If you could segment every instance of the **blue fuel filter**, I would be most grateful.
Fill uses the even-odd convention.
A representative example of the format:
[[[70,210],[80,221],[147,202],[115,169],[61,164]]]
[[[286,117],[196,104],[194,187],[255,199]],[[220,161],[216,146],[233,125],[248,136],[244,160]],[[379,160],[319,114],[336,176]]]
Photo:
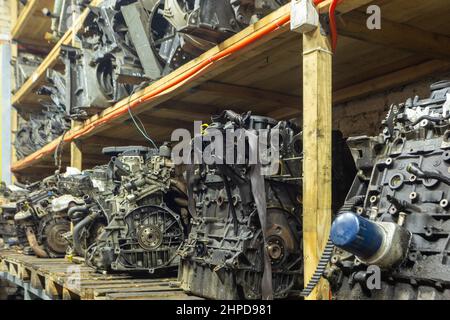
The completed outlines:
[[[351,212],[346,212],[339,215],[332,224],[330,237],[334,245],[361,258],[366,259],[371,257],[376,254],[382,245],[384,236],[383,231],[380,226],[373,222],[357,215]]]

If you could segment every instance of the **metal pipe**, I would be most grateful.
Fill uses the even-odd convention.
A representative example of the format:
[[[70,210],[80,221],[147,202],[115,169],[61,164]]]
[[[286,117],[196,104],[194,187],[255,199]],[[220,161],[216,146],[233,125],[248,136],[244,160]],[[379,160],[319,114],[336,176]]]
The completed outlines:
[[[81,242],[81,233],[85,226],[86,226],[96,220],[100,214],[100,212],[96,211],[86,217],[74,227],[73,232],[73,246],[76,253],[80,256],[84,257],[85,255],[85,249],[83,249]]]
[[[37,257],[43,258],[47,258],[49,257],[47,253],[43,247],[39,245],[36,236],[32,227],[29,226],[25,228],[25,230],[27,239],[30,246],[33,250]]]

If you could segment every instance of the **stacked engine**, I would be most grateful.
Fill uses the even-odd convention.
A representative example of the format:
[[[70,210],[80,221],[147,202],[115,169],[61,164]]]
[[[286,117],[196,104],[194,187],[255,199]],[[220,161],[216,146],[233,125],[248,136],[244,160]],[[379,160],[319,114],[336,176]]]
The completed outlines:
[[[450,82],[443,81],[432,85],[430,97],[425,99],[408,99],[405,103],[392,106],[383,125],[383,132],[378,137],[359,137],[349,139],[359,172],[349,193],[345,204],[332,226],[331,239],[337,248],[331,260],[332,264],[326,274],[332,285],[334,294],[337,299],[450,299],[450,204],[450,139]]]
[[[17,158],[21,159],[33,153],[62,135],[70,126],[70,122],[66,112],[66,99],[65,95],[66,89],[64,76],[56,71],[49,71],[47,76],[48,84],[40,88],[37,93],[42,97],[41,104],[43,109],[38,113],[33,113],[29,115],[27,120],[21,119],[17,133],[16,132],[15,146]]]
[[[244,158],[232,165],[219,161],[209,165],[190,166],[188,176],[192,221],[192,228],[188,239],[180,252],[182,258],[179,277],[184,290],[200,296],[216,299],[259,299],[273,294],[276,298],[286,297],[290,290],[300,286],[302,272],[300,206],[300,194],[301,170],[299,166],[301,158],[301,136],[298,129],[294,124],[286,122],[278,123],[273,119],[246,114],[242,116],[229,111],[214,119],[213,124],[205,131],[205,136],[210,135],[213,128],[226,135],[225,130],[237,131],[241,128],[241,133],[257,136],[261,129],[271,130],[278,129],[282,142],[280,157],[280,171],[264,177],[260,171],[261,165],[250,163],[250,158]],[[221,160],[235,155],[238,143],[227,149]],[[257,144],[251,142],[247,145],[253,153]],[[246,137],[241,136],[238,140],[244,141]],[[205,142],[205,148],[210,143]]]
[[[142,271],[151,273],[172,268],[178,266],[178,259],[176,253],[184,240],[187,229],[187,203],[185,186],[170,159],[171,149],[165,145],[158,150],[141,147],[109,148],[105,149],[104,153],[113,156],[111,163],[113,168],[113,179],[120,184],[115,195],[105,200],[104,210],[108,219],[108,224],[103,230],[94,243],[86,252],[86,262],[97,270],[104,271]]]
[[[0,187],[0,239],[2,239],[4,244],[9,245],[13,245],[18,244],[18,237],[17,230],[16,226],[14,222],[14,216],[16,212],[16,202],[25,196],[27,190],[16,186],[8,186],[3,182],[1,182]]]
[[[31,190],[29,194],[23,199],[17,203],[17,212],[14,217],[14,219],[20,233],[26,235],[26,242],[21,243],[24,246],[29,246],[37,257],[49,258],[64,257],[68,244],[64,237],[65,234],[70,231],[70,221],[67,215],[67,210],[72,206],[77,204],[79,200],[74,197],[61,194],[58,187],[58,174],[45,179]]]
[[[83,26],[77,35],[82,48],[64,47],[63,57],[66,67],[67,96],[70,100],[68,113],[74,118],[84,118],[102,109],[131,94],[141,85],[158,79],[221,42],[287,1],[244,1],[226,0],[222,1],[208,0],[170,0],[166,1],[154,0],[106,0],[97,7],[91,7]]]

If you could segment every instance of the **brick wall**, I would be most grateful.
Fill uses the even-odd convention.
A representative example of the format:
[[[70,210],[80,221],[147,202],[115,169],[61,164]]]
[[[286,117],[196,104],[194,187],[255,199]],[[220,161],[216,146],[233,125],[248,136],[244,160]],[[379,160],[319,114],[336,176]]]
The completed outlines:
[[[342,131],[346,137],[350,136],[367,135],[376,135],[380,132],[379,128],[382,120],[385,118],[391,104],[398,104],[406,101],[407,98],[417,95],[422,98],[429,97],[429,85],[440,80],[450,79],[450,74],[445,75],[436,77],[431,77],[415,83],[391,90],[387,92],[370,96],[343,104],[335,106],[333,117],[333,127]]]

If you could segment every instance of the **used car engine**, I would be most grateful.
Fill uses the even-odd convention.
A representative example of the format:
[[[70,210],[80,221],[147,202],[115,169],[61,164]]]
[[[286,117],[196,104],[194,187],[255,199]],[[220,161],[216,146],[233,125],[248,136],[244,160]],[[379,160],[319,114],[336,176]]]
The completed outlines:
[[[105,200],[105,209],[109,218],[108,223],[92,246],[87,250],[86,257],[87,264],[100,271],[129,271],[154,273],[176,268],[179,260],[176,253],[183,241],[187,230],[187,210],[186,189],[181,177],[177,172],[170,158],[171,154],[170,148],[164,144],[159,150],[142,147],[131,147],[105,148],[104,153],[113,156],[111,161],[114,166],[114,179],[120,183],[118,190],[115,195]]]
[[[67,211],[70,206],[76,205],[78,201],[75,197],[60,194],[57,185],[58,176],[54,175],[45,179],[32,191],[22,200],[17,203],[17,212],[14,217],[15,222],[21,232],[26,235],[27,243],[23,243],[24,246],[30,246],[35,255],[42,258],[53,258],[64,257],[68,244],[63,235],[70,231],[70,221],[67,216]]]
[[[279,157],[273,160],[279,165],[279,169],[263,177],[258,170],[258,163],[248,161],[251,153],[262,153],[244,138],[247,148],[243,161],[238,164],[226,164],[222,161],[191,166],[187,170],[188,189],[190,195],[191,231],[185,244],[179,252],[182,259],[179,277],[182,289],[196,295],[213,299],[238,299],[285,298],[292,292],[302,287],[303,277],[301,207],[302,199],[301,195],[302,175],[301,161],[303,156],[302,135],[296,123],[288,121],[278,122],[272,119],[249,114],[239,115],[231,111],[226,111],[222,115],[213,118],[213,123],[204,131],[204,137],[213,134],[211,130],[222,132],[222,136],[226,135],[226,131],[244,130],[245,134],[258,136],[263,128],[275,133],[279,142]],[[235,155],[240,142],[233,142],[223,157],[228,159],[227,153]],[[271,148],[276,148],[276,144],[271,141],[265,144]],[[334,151],[342,156],[348,149]],[[339,169],[344,169],[341,162],[337,161]],[[336,145],[343,146],[342,139]],[[211,140],[204,145],[205,151]],[[345,196],[341,195],[341,205]],[[346,181],[339,181],[343,186]],[[228,146],[230,141],[224,141]]]
[[[347,197],[347,201],[333,224],[331,231],[331,240],[337,248],[331,259],[331,265],[325,274],[331,283],[335,299],[450,299],[450,192],[450,82],[444,81],[432,85],[430,97],[423,99],[416,97],[398,105],[393,105],[382,125],[382,133],[376,137],[362,137],[350,138],[348,142],[354,155],[359,172]]]

